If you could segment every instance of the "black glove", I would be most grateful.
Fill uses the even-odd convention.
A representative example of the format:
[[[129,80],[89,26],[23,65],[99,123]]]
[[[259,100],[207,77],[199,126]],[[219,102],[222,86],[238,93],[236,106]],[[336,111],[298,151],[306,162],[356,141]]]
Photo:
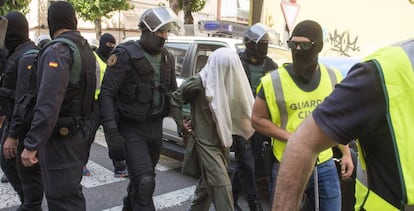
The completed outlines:
[[[105,131],[106,137],[106,141],[108,145],[109,153],[109,157],[113,160],[118,161],[125,160],[126,154],[125,144],[125,140],[119,133],[117,129],[108,129],[106,130]]]

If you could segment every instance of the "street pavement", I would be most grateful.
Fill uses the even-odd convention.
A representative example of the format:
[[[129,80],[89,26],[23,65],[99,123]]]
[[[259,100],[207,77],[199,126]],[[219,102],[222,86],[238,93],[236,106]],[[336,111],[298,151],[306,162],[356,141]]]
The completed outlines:
[[[128,183],[128,178],[115,178],[113,175],[113,167],[112,162],[108,157],[107,146],[101,129],[99,129],[96,135],[95,142],[92,146],[90,157],[87,166],[91,173],[91,176],[84,176],[82,180],[83,192],[85,196],[88,211],[118,211],[122,210],[122,198],[125,196]],[[156,188],[153,197],[156,209],[162,211],[181,211],[188,210],[191,204],[192,198],[194,192],[197,179],[180,173],[182,162],[169,157],[162,155],[159,162],[156,167]],[[0,183],[0,211],[11,211],[16,209],[20,202],[9,183]],[[238,203],[243,210],[249,210],[246,202],[242,196]],[[265,210],[270,210],[270,205],[268,200],[261,199]],[[42,206],[44,210],[48,210],[44,199]],[[264,192],[266,186],[259,182],[259,185],[264,186],[260,189]],[[261,198],[267,198],[267,194],[263,193]],[[215,211],[212,205],[209,211]],[[4,174],[0,171],[0,176]]]

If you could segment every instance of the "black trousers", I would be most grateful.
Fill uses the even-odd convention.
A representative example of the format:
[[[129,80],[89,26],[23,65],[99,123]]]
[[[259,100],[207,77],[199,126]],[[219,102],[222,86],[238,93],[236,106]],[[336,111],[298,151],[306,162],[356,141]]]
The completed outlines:
[[[144,190],[141,182],[142,177],[153,177],[155,180],[155,167],[160,157],[162,142],[162,118],[151,122],[139,123],[121,118],[119,125],[120,134],[126,139],[126,149],[127,153],[126,160],[127,163],[130,181],[128,188],[128,194],[125,200],[124,209],[122,210],[145,211],[151,211],[155,210],[154,204],[152,198],[145,202],[145,204],[139,203],[140,199],[139,192]],[[152,195],[154,190],[150,188],[145,188],[146,194]]]
[[[0,162],[2,170],[7,177],[9,181],[9,182],[18,195],[23,205],[24,197],[22,183],[17,170],[16,165],[16,158],[10,159],[6,159],[3,155],[3,147],[6,139],[8,135],[8,129],[10,122],[8,118],[5,118],[1,129],[1,149],[0,147],[1,155]]]
[[[254,159],[252,151],[251,142],[243,138],[244,137],[233,135],[233,144],[232,146],[235,152],[236,166],[231,178],[233,195],[235,200],[234,203],[236,203],[237,198],[242,189],[247,195],[247,200],[256,200],[257,196],[257,189],[255,173],[255,166]]]
[[[26,167],[22,164],[21,159],[21,154],[24,149],[24,145],[23,141],[18,144],[16,160],[16,167],[21,180],[21,185],[24,195],[24,201],[23,205],[20,210],[31,211],[40,211],[42,210],[41,206],[43,198],[43,193],[44,193],[43,189],[41,169],[40,168],[40,164],[38,163],[30,167]],[[24,140],[24,136],[22,138],[18,140],[22,140]]]
[[[87,121],[85,120],[80,128],[72,128],[67,135],[60,135],[55,128],[55,130],[50,138],[45,145],[44,144],[38,152],[42,173],[44,188],[49,210],[70,211],[82,211],[86,210],[85,199],[82,191],[82,187],[80,183],[83,175],[82,172],[83,167],[87,160],[89,147],[88,146],[88,138],[90,138],[91,128],[91,121]]]

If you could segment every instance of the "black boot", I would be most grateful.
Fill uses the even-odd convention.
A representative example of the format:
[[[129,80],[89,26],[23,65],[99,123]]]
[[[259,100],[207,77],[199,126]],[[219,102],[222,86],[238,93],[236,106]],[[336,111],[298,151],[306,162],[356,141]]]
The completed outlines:
[[[263,211],[263,208],[260,202],[256,196],[254,195],[250,195],[252,196],[248,196],[247,199],[248,205],[250,209],[250,211]]]
[[[132,208],[129,200],[127,196],[123,198],[123,206],[122,211],[132,211]]]

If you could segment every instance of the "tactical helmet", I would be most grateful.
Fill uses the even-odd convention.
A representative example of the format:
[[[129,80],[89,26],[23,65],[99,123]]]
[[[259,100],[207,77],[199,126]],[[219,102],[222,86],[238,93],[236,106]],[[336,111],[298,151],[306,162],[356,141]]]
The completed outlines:
[[[270,36],[274,34],[269,32],[274,32],[273,30],[264,25],[260,23],[257,23],[248,28],[244,35],[243,41],[246,47],[246,54],[247,56],[250,60],[250,62],[257,63],[262,63],[266,57],[267,55],[268,48],[268,44],[272,42],[275,39]]]
[[[244,35],[243,41],[245,44],[251,41],[257,43],[262,40],[265,41],[271,42],[272,41],[271,34],[268,32],[274,32],[273,30],[263,24],[259,23],[257,23],[248,28]]]
[[[148,30],[152,32],[155,32],[161,29],[161,30],[165,31],[169,31],[174,28],[178,31],[183,28],[181,22],[177,16],[170,8],[166,7],[159,7],[155,8],[151,8],[146,10],[142,15],[140,19],[138,24],[139,28],[141,31]]]

